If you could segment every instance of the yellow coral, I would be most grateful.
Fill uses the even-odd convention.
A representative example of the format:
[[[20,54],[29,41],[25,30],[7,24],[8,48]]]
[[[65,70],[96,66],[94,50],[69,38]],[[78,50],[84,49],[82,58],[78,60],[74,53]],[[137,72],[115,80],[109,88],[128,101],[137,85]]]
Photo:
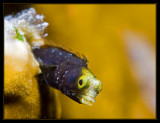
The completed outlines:
[[[34,76],[39,72],[39,68],[38,64],[34,62],[33,56],[30,55],[32,54],[28,54],[29,60],[25,61],[17,59],[13,56],[5,56],[4,76],[4,105],[4,118],[10,119],[19,118],[17,119],[26,118],[39,118],[40,112],[40,98],[37,81]]]
[[[19,20],[15,18],[16,23],[14,25],[12,20],[9,21],[5,19],[5,39],[4,41],[5,45],[4,70],[4,119],[30,119],[51,118],[59,118],[60,116],[60,104],[58,100],[57,94],[54,89],[47,88],[48,92],[48,93],[45,94],[48,95],[48,106],[45,113],[49,115],[43,117],[42,113],[44,102],[45,104],[44,96],[42,96],[43,88],[44,87],[45,89],[45,85],[41,87],[42,89],[40,90],[40,86],[38,82],[35,77],[35,75],[41,72],[39,66],[38,62],[35,60],[33,55],[31,51],[31,46],[29,45],[35,46],[39,46],[43,44],[43,40],[37,31],[32,27],[30,30],[32,29],[32,40],[25,37],[25,35],[21,35],[21,38],[23,38],[23,42],[18,39],[20,38],[17,39],[16,33],[20,30],[23,34],[27,33],[25,31],[29,28],[24,28],[27,29],[22,31],[20,27],[24,26],[24,22],[22,26],[21,24],[17,25],[17,24]],[[13,29],[13,26],[17,26],[16,30]],[[25,22],[25,23],[27,27],[27,22]],[[36,39],[39,38],[39,40]],[[27,36],[29,35],[28,33]]]

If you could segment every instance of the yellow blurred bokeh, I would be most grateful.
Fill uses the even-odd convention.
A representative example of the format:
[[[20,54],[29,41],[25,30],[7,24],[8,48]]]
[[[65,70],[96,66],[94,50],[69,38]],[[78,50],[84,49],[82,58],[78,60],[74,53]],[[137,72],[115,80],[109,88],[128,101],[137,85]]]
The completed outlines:
[[[143,84],[139,86],[139,80],[132,73],[137,73],[136,69],[132,69],[133,66],[131,61],[128,57],[128,51],[125,43],[126,35],[128,34],[131,36],[128,38],[137,37],[136,39],[142,39],[144,43],[149,43],[155,51],[156,39],[156,4],[34,4],[30,6],[35,8],[38,14],[43,14],[45,17],[45,21],[49,23],[49,25],[47,29],[48,35],[46,38],[47,40],[52,41],[56,44],[68,49],[72,49],[73,51],[77,52],[86,56],[89,62],[88,67],[97,77],[102,83],[102,90],[96,98],[96,103],[92,106],[88,106],[77,103],[58,91],[61,105],[61,118],[66,119],[82,119],[80,118],[99,119],[104,118],[104,119],[127,118],[155,118],[155,110],[150,103],[146,103],[140,88]],[[149,71],[149,68],[146,70]]]
[[[122,39],[123,34],[126,30],[130,30],[136,32],[143,33],[149,40],[151,44],[155,45],[155,32],[156,28],[155,24],[156,18],[156,4],[54,4],[46,4],[44,5],[33,5],[36,9],[38,13],[45,15],[45,20],[50,24],[48,28],[48,39],[53,41],[73,50],[86,55],[89,61],[89,67],[97,77],[101,80],[102,84],[102,90],[98,96],[95,104],[91,107],[79,104],[73,101],[61,93],[62,114],[62,118],[128,118],[155,118],[155,114],[146,106],[144,101],[140,95],[140,91],[137,86],[136,80],[134,78],[131,73],[130,67],[131,65],[126,57],[126,53],[124,50],[124,45]]]

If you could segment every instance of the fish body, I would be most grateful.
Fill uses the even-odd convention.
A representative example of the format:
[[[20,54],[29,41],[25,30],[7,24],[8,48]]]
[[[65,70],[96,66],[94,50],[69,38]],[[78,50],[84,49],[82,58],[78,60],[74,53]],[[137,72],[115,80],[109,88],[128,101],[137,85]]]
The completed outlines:
[[[64,49],[58,47],[50,46],[45,45],[40,47],[34,48],[32,50],[33,53],[38,62],[39,62],[41,71],[43,71],[38,75],[37,76],[38,80],[44,82],[50,86],[54,88],[59,89],[63,93],[75,101],[79,103],[83,103],[88,105],[92,105],[95,101],[94,97],[95,98],[101,89],[101,83],[91,72],[88,68],[87,65],[87,61],[85,57],[81,58],[75,54],[68,51]]]

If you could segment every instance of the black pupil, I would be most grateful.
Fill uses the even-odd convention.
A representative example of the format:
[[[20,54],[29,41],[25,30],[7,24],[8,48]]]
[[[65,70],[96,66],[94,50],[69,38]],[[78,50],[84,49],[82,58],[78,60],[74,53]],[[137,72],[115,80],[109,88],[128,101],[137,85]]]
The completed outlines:
[[[83,82],[82,78],[79,82],[79,83],[81,86]]]

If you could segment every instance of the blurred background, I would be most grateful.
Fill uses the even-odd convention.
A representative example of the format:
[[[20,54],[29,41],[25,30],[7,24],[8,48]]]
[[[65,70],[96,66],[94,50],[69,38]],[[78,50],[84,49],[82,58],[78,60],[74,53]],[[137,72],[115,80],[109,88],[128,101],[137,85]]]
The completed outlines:
[[[107,119],[124,118],[156,118],[156,57],[155,59],[156,51],[156,4],[11,4],[13,5],[3,6],[8,8],[4,15],[16,12],[25,8],[34,7],[38,14],[43,14],[45,17],[45,21],[49,23],[47,40],[63,47],[85,55],[88,59],[89,63],[89,67],[92,71],[102,83],[102,90],[96,98],[96,102],[92,107],[79,104],[70,99],[59,91],[58,90],[61,106],[61,118],[68,119],[79,118],[77,119],[86,118],[103,118]]]

